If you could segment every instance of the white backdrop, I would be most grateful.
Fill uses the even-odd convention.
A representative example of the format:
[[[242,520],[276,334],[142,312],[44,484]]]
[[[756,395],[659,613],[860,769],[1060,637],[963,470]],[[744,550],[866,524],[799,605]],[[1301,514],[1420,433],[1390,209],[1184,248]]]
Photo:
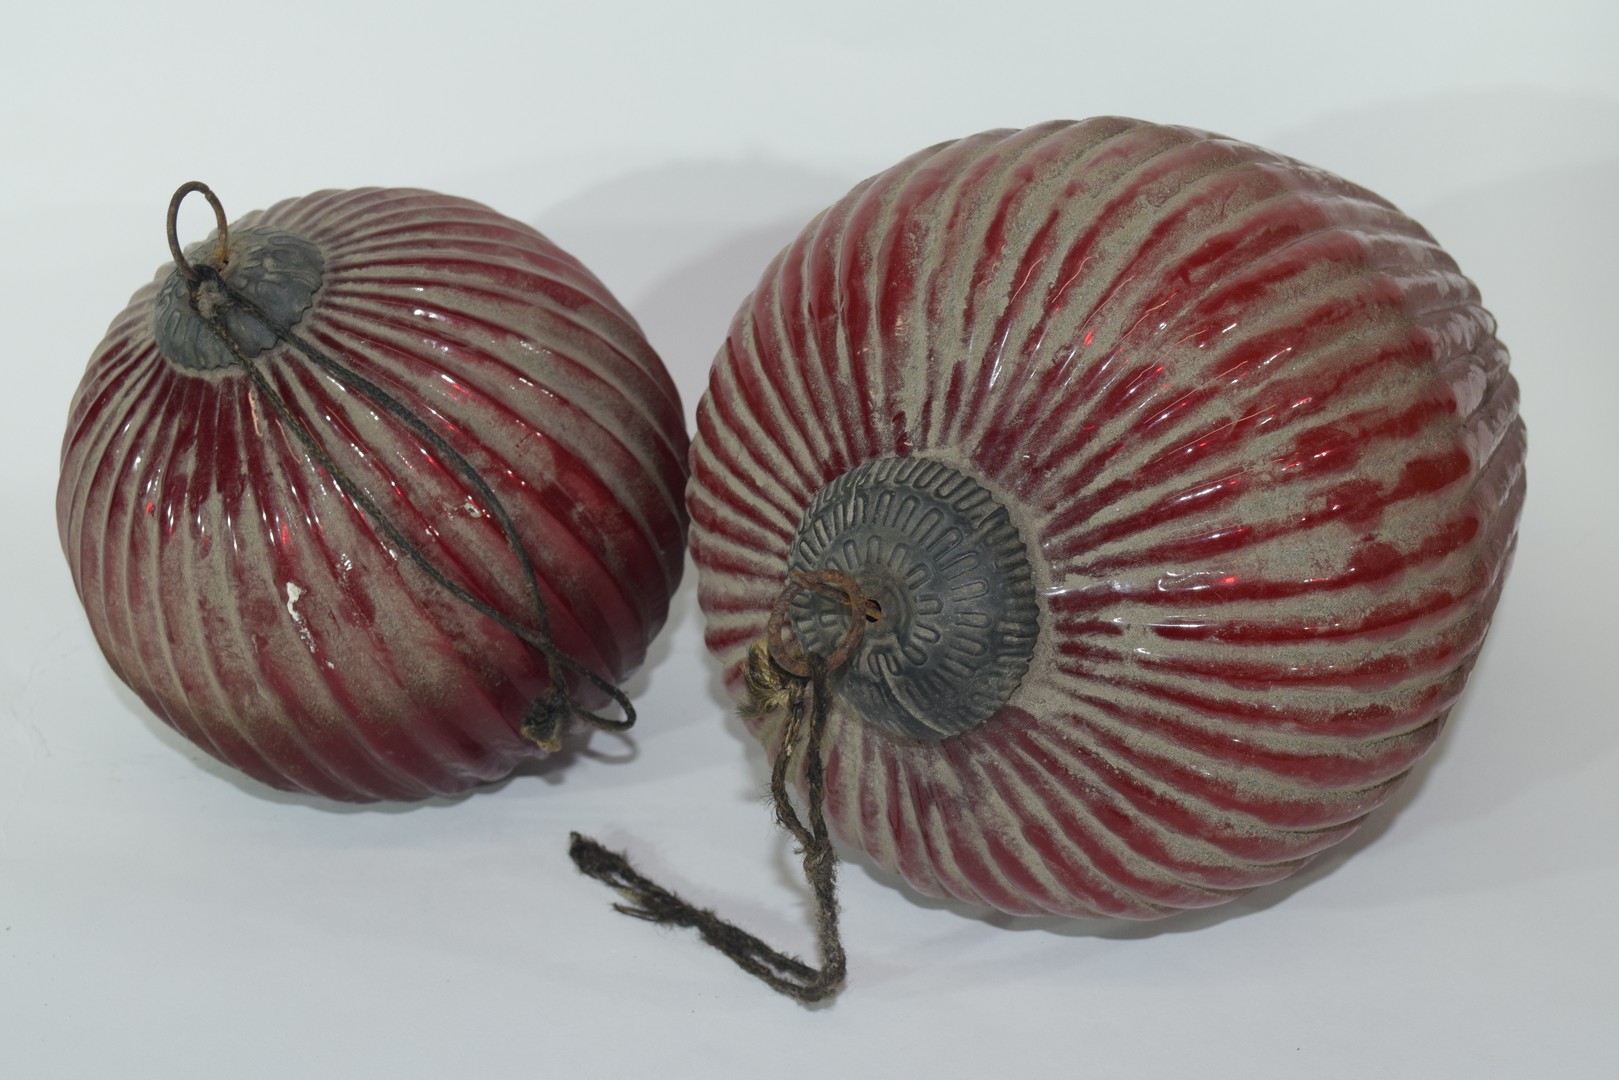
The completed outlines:
[[[1619,7],[1604,0],[1470,5],[1368,0],[1352,5],[1164,0],[1151,4],[922,3],[507,5],[461,3],[33,5],[8,14],[0,73],[0,288],[6,327],[0,656],[0,1077],[48,1077],[808,1076],[1605,1077],[1619,1063],[1619,752],[1612,419],[1619,388],[1611,325],[1619,292]],[[1480,284],[1513,353],[1530,431],[1530,493],[1515,572],[1473,683],[1438,748],[1358,836],[1286,883],[1214,911],[1143,926],[1012,919],[915,897],[856,858],[842,872],[851,986],[835,1005],[810,1011],[772,994],[685,934],[615,916],[609,890],[576,875],[564,852],[572,828],[633,852],[646,870],[792,949],[810,949],[805,896],[789,846],[768,824],[763,756],[728,715],[687,580],[646,670],[630,686],[644,713],[629,755],[612,741],[461,800],[355,809],[272,792],[216,765],[156,721],[108,672],[79,610],[54,532],[53,494],[66,406],[88,355],[129,294],[165,260],[161,215],[178,182],[205,178],[234,214],[321,187],[401,183],[473,197],[537,226],[591,265],[641,321],[693,409],[731,314],[773,252],[852,183],[924,145],[977,130],[1104,112],[1213,128],[1322,165],[1382,192],[1428,226]],[[188,240],[210,223],[197,200],[181,219]]]

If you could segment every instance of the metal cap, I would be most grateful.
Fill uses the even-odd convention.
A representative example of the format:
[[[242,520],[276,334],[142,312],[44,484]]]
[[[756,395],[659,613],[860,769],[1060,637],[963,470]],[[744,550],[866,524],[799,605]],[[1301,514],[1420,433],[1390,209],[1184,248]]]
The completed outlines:
[[[834,676],[834,689],[845,708],[889,734],[934,742],[979,726],[1003,706],[1027,671],[1038,635],[1038,608],[1025,544],[1005,509],[978,481],[936,460],[913,456],[879,458],[859,465],[828,484],[811,501],[793,544],[790,561],[793,570],[837,569],[850,574],[880,610],[851,661]],[[850,613],[846,602],[807,592],[792,607],[793,628],[806,649],[825,652],[843,636]]]

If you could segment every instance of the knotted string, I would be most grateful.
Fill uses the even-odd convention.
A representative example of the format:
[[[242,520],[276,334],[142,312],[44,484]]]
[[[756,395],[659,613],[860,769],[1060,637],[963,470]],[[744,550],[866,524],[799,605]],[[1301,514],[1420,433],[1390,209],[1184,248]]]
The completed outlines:
[[[831,997],[842,988],[846,975],[846,955],[841,939],[835,883],[836,859],[823,815],[825,783],[822,741],[830,698],[827,676],[848,661],[862,641],[866,623],[880,615],[850,576],[839,571],[793,572],[773,605],[765,637],[751,647],[743,675],[749,697],[740,710],[751,719],[786,711],[781,743],[772,768],[770,791],[777,822],[795,838],[802,856],[804,875],[814,895],[814,919],[820,963],[818,967],[774,948],[707,909],[701,909],[638,873],[625,857],[576,832],[569,852],[579,870],[617,889],[629,902],[613,905],[621,913],[658,924],[690,927],[744,970],[786,995],[808,1004]],[[848,603],[850,627],[830,654],[809,653],[788,631],[787,615],[792,602],[805,591],[820,592]],[[788,794],[788,775],[802,736],[808,824],[800,818]]]
[[[192,180],[178,189],[171,200],[167,221],[168,239],[174,262],[186,282],[189,304],[233,355],[288,431],[401,553],[456,599],[477,611],[535,649],[545,662],[545,675],[552,688],[549,695],[536,698],[527,708],[520,730],[525,737],[546,751],[558,751],[566,720],[573,718],[600,730],[625,731],[635,724],[635,711],[627,696],[610,682],[563,651],[551,637],[549,615],[532,558],[508,511],[473,464],[416,414],[380,386],[336,360],[279,321],[226,281],[218,266],[190,263],[184,256],[176,236],[179,204],[192,192],[202,193],[215,211],[219,240],[214,256],[222,268],[229,258],[226,219],[221,203],[206,185]],[[370,401],[433,448],[476,493],[518,559],[534,615],[533,627],[512,619],[447,576],[382,511],[376,501],[341,468],[227,328],[222,315],[232,305],[255,318],[277,338],[337,382]],[[561,671],[571,671],[612,699],[625,715],[616,720],[590,712],[578,704]]]

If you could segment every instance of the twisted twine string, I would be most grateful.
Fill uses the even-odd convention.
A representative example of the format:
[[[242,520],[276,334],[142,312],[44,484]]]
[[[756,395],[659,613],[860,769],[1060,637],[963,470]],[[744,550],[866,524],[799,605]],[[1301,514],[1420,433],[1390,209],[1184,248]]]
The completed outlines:
[[[819,967],[778,950],[707,909],[697,907],[637,872],[626,857],[574,832],[569,854],[582,872],[617,889],[628,902],[613,905],[621,913],[655,923],[696,929],[703,940],[772,988],[803,1003],[812,1003],[834,996],[845,983],[847,964],[839,926],[835,856],[823,815],[825,779],[821,744],[830,700],[827,676],[848,661],[862,641],[866,623],[881,616],[849,575],[835,570],[792,572],[773,606],[765,637],[751,646],[744,672],[748,698],[740,711],[756,719],[784,709],[785,720],[780,748],[773,764],[770,789],[776,820],[798,842],[805,877],[812,890]],[[809,590],[847,602],[850,628],[830,654],[807,652],[791,632],[787,617],[792,601]],[[802,736],[808,823],[800,818],[788,794],[788,775]]]
[[[171,255],[186,284],[190,306],[229,350],[287,430],[388,539],[394,547],[454,598],[479,612],[536,650],[543,659],[551,692],[529,703],[520,732],[542,750],[559,751],[566,722],[572,718],[598,729],[618,732],[632,728],[637,715],[627,696],[612,683],[562,650],[551,637],[549,615],[531,556],[508,511],[475,466],[421,418],[382,387],[328,355],[228,283],[217,266],[186,261],[177,237],[179,204],[192,192],[202,193],[214,210],[220,236],[214,258],[222,267],[229,258],[225,217],[221,202],[206,185],[194,180],[180,187],[171,200],[166,224]],[[451,579],[383,513],[376,501],[340,467],[225,325],[224,315],[232,306],[247,313],[271,331],[275,337],[343,386],[364,397],[431,446],[472,489],[501,528],[505,541],[518,558],[534,619],[532,627],[511,618]],[[624,712],[621,719],[611,719],[582,708],[561,672],[570,671],[608,696]]]

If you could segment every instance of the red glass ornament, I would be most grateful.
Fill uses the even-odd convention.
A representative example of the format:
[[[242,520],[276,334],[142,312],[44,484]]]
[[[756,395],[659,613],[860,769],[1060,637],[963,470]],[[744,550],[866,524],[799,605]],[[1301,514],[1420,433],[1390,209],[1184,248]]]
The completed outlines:
[[[835,675],[826,744],[826,812],[835,832],[921,891],[1020,913],[1147,918],[1220,903],[1289,874],[1354,831],[1434,742],[1477,657],[1508,566],[1524,491],[1525,436],[1506,353],[1473,285],[1423,229],[1378,196],[1320,170],[1237,141],[1188,129],[1105,118],[986,133],[930,148],[862,184],[812,222],[772,264],[735,318],[700,407],[688,499],[708,642],[740,697],[744,662],[790,569],[847,571],[881,610],[853,660]],[[837,639],[848,611],[808,594],[793,607],[796,634],[814,647]],[[780,721],[754,724],[771,755],[780,753]]]
[[[244,313],[227,307],[225,319],[264,379],[261,387],[200,316],[174,266],[136,293],[92,357],[70,412],[57,505],[61,541],[96,638],[116,673],[167,723],[210,753],[270,785],[348,800],[417,799],[500,778],[542,750],[519,732],[530,703],[556,689],[546,658],[493,618],[464,603],[401,550],[413,545],[447,582],[512,622],[532,627],[537,615],[518,547],[531,557],[551,636],[559,650],[612,683],[634,671],[663,621],[682,569],[687,438],[675,386],[630,316],[583,266],[531,228],[469,201],[417,190],[323,191],[248,215],[189,254],[360,381],[336,376]],[[568,688],[586,708],[607,703],[601,689],[567,674]],[[502,510],[521,545],[502,530]]]

